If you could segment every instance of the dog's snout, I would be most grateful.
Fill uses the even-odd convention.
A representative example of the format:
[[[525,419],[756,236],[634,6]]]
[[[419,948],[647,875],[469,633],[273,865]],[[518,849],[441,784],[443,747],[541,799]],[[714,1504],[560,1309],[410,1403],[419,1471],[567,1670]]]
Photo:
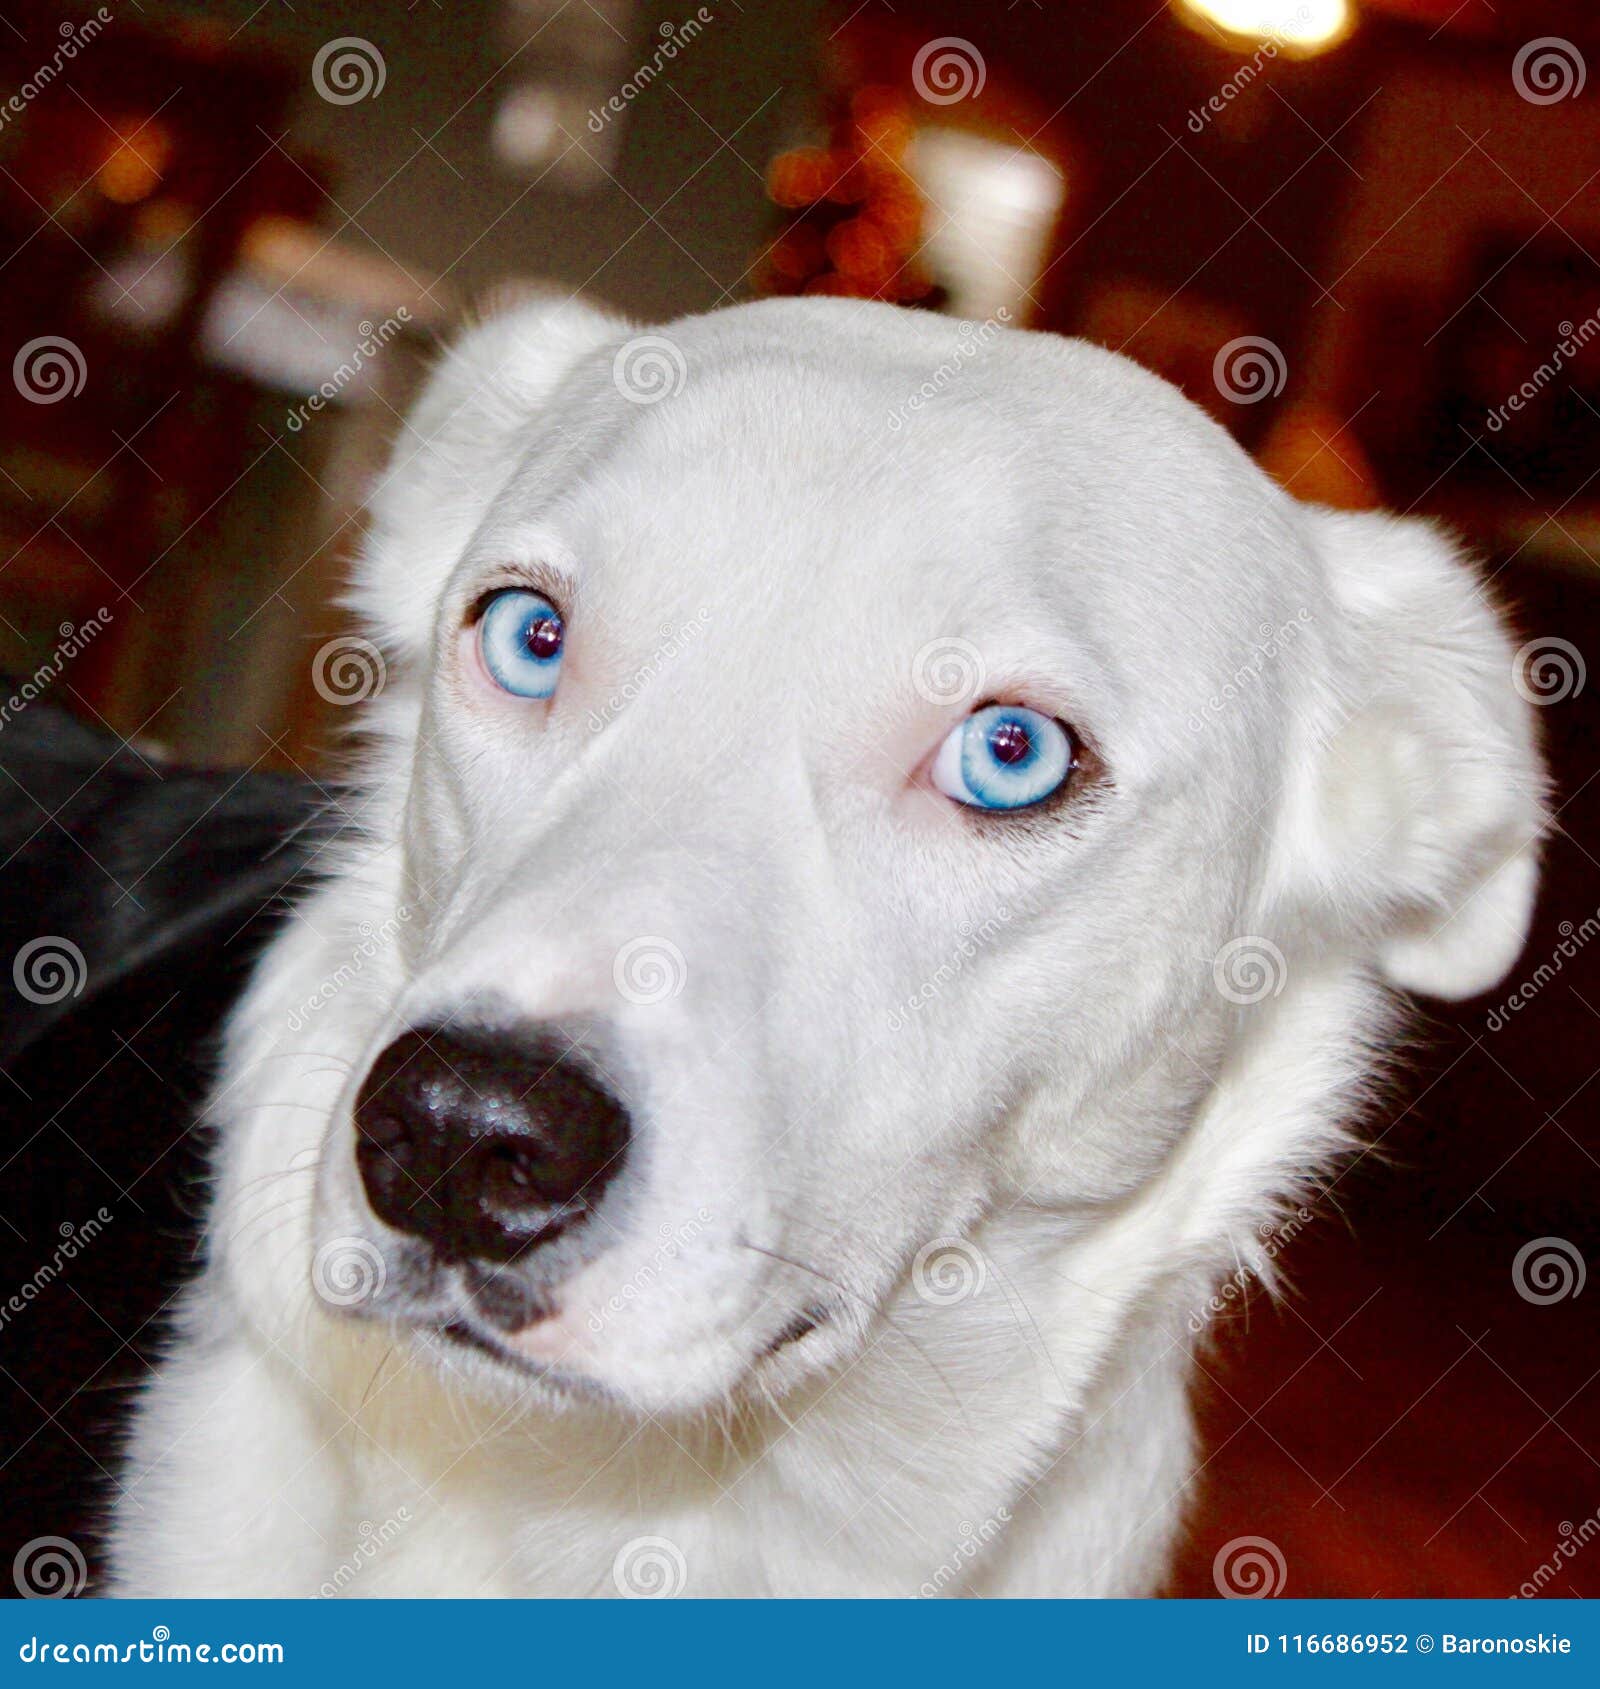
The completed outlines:
[[[622,1106],[561,1039],[422,1030],[408,1032],[383,1049],[366,1077],[355,1107],[358,1167],[372,1208],[383,1222],[430,1243],[446,1259],[506,1262],[556,1237],[592,1208],[619,1167],[627,1145],[630,1123]]]

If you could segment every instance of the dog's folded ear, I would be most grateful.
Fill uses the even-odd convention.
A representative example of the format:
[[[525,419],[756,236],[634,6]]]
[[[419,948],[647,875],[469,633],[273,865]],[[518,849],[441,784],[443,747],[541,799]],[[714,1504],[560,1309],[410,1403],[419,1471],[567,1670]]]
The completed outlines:
[[[475,305],[468,322],[439,357],[413,407],[409,425],[441,449],[468,449],[485,435],[495,436],[525,424],[576,360],[591,349],[629,330],[625,320],[582,300],[527,286],[503,286],[484,295]]]
[[[1477,574],[1446,535],[1426,522],[1319,510],[1309,512],[1341,625],[1329,643],[1340,664],[1336,721],[1318,755],[1303,862],[1313,864],[1322,898],[1369,943],[1387,980],[1404,989],[1456,1000],[1490,989],[1511,969],[1527,936],[1537,881],[1537,844],[1545,819],[1545,787],[1532,710],[1520,685],[1512,639]]]
[[[562,378],[583,355],[628,332],[626,321],[576,299],[524,289],[491,295],[479,303],[472,323],[441,353],[394,440],[389,462],[368,500],[372,524],[348,599],[381,643],[402,658],[421,654],[426,648],[443,575],[461,553],[483,513],[525,451],[529,427]],[[415,567],[418,556],[429,560],[426,568]]]

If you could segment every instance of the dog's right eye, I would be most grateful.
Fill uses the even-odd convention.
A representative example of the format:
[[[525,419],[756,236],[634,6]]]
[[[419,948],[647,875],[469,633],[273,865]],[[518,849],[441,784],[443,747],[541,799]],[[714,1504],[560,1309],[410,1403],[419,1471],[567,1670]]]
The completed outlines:
[[[1063,786],[1073,771],[1078,750],[1072,732],[1062,723],[1019,705],[992,705],[978,710],[949,733],[935,756],[931,771],[932,784],[943,794],[968,807],[989,811],[1019,810],[1039,805]]]
[[[559,676],[564,639],[564,624],[559,611],[543,595],[524,589],[505,589],[489,596],[478,617],[477,646],[484,669],[495,684],[510,695],[532,699],[546,699],[553,694]]]

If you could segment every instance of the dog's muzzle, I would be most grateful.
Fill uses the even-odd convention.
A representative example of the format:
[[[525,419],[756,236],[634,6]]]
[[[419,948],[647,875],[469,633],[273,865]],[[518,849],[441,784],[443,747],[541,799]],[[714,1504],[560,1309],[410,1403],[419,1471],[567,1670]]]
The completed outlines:
[[[514,1035],[424,1029],[409,1031],[383,1049],[366,1077],[355,1107],[357,1165],[372,1209],[385,1224],[423,1241],[444,1261],[505,1263],[521,1258],[568,1231],[591,1211],[621,1164],[631,1134],[626,1112],[565,1039],[538,1032]]]

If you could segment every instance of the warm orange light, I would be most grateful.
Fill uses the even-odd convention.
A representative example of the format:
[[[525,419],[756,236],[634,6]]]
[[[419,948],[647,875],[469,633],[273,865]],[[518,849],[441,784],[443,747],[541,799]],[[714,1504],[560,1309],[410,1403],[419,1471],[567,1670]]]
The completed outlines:
[[[145,199],[158,187],[171,151],[170,135],[158,125],[150,124],[131,136],[119,139],[97,172],[96,185],[105,197],[119,204],[133,204]]]
[[[768,193],[775,203],[786,208],[802,208],[821,200],[848,170],[848,162],[824,148],[802,147],[782,154],[773,160],[768,173]]]

